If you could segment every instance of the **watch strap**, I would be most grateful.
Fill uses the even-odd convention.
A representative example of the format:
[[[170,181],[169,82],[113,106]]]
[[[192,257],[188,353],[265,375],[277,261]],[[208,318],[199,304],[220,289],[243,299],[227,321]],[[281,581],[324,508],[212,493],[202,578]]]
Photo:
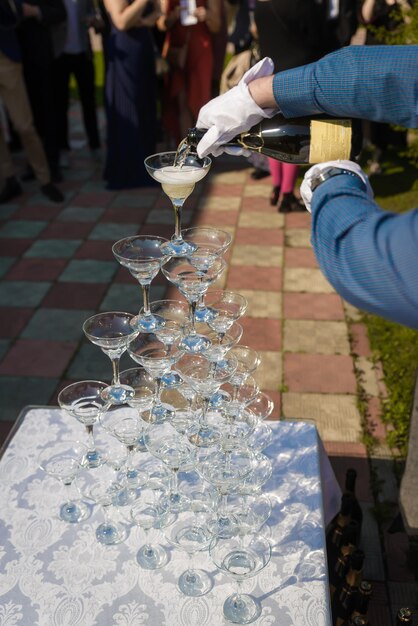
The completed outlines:
[[[336,167],[329,167],[320,172],[312,178],[311,186],[311,190],[314,191],[324,182],[329,179],[335,176],[344,175],[355,177],[360,180],[365,189],[366,189],[365,183],[359,175],[352,171],[347,169]]]

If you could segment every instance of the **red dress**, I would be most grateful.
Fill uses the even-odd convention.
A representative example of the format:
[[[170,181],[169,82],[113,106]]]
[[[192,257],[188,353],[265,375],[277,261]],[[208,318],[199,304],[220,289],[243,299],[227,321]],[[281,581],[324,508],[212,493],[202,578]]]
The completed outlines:
[[[202,106],[211,99],[211,89],[213,66],[212,36],[205,22],[200,22],[190,26],[183,26],[178,20],[167,33],[164,48],[181,46],[188,41],[187,55],[184,69],[171,68],[165,78],[165,87],[163,97],[163,121],[167,130],[178,142],[184,138],[180,136],[179,119],[178,96],[183,88],[185,92],[187,105],[195,121]],[[169,0],[168,12],[170,12],[179,4],[178,0]],[[196,0],[196,6],[206,6],[206,0]]]

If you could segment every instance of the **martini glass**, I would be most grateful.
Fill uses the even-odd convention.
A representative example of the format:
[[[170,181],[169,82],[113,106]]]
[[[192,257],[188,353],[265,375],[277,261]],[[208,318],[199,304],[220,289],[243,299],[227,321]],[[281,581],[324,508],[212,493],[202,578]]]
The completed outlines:
[[[153,333],[140,333],[128,346],[128,352],[133,360],[143,366],[148,373],[152,376],[156,384],[156,391],[154,404],[151,410],[151,422],[158,423],[169,419],[174,415],[175,409],[169,405],[161,402],[161,389],[162,377],[170,371],[172,367],[182,355],[182,351],[177,345],[173,344],[167,345],[158,339],[157,335]]]
[[[131,324],[134,315],[124,312],[103,312],[92,316],[85,321],[83,325],[83,330],[87,338],[94,344],[100,347],[105,354],[110,358],[112,365],[113,373],[112,384],[105,389],[102,394],[103,398],[108,402],[114,404],[121,404],[134,395],[133,389],[129,386],[120,384],[119,371],[119,364],[122,354],[126,351],[128,343],[136,334]]]
[[[217,568],[235,580],[238,586],[237,592],[227,598],[224,604],[223,610],[225,618],[229,621],[238,624],[247,624],[256,620],[261,615],[261,606],[258,600],[247,594],[241,593],[241,585],[244,580],[255,576],[266,567],[271,558],[271,546],[269,541],[257,532],[244,537],[217,537],[210,546],[210,555]]]
[[[206,176],[211,166],[211,160],[208,156],[201,159],[193,153],[186,155],[181,165],[176,165],[176,151],[153,154],[146,158],[144,163],[148,173],[153,179],[161,183],[163,190],[170,199],[175,213],[175,231],[170,242],[164,244],[165,253],[173,255],[185,255],[193,251],[194,246],[183,240],[181,229],[181,212],[185,201],[193,191],[195,184]]]
[[[138,417],[142,418],[144,423],[147,422],[145,417],[151,410],[154,403],[156,391],[156,385],[152,376],[142,367],[139,366],[125,370],[120,373],[120,379],[121,383],[130,386],[134,391],[134,395],[127,400],[127,404],[138,411]],[[143,452],[147,451],[146,450],[142,431],[137,440],[137,449]]]
[[[103,397],[103,394],[108,387],[106,383],[99,381],[89,380],[72,383],[62,389],[58,395],[58,400],[59,406],[79,421],[85,427],[87,434],[87,442],[86,465],[91,468],[100,465],[103,461],[103,457],[96,447],[93,435],[93,427],[97,422],[101,413],[106,409],[106,401]]]
[[[180,591],[187,596],[198,597],[207,594],[213,586],[212,578],[204,571],[193,567],[193,555],[197,552],[207,550],[213,538],[205,519],[207,517],[202,510],[197,514],[192,510],[188,510],[178,514],[174,524],[169,527],[165,533],[166,539],[175,547],[185,552],[189,558],[189,567],[179,577],[178,584]],[[201,509],[205,509],[202,505]]]
[[[66,502],[60,505],[59,514],[60,519],[67,522],[74,523],[80,522],[88,516],[89,510],[87,506],[78,498],[73,497],[71,493],[73,482],[84,466],[87,452],[87,447],[77,441],[70,440],[66,440],[50,444],[43,449],[38,458],[38,462],[41,469],[65,485],[68,495]]]
[[[156,499],[154,490],[146,487],[140,490],[140,493],[130,512],[130,516],[133,523],[144,530],[145,536],[145,544],[138,550],[136,558],[138,563],[142,568],[152,570],[158,569],[164,566],[168,561],[168,553],[164,546],[157,544],[151,544],[148,538],[149,530],[164,525],[165,520],[168,516],[167,511],[160,503],[160,499]]]
[[[212,265],[206,270],[197,269],[192,263],[190,258],[182,257],[174,257],[165,261],[161,268],[162,272],[170,282],[176,286],[189,303],[189,312],[191,328],[189,332],[182,340],[182,344],[187,352],[196,353],[204,351],[210,344],[210,340],[206,337],[197,333],[195,325],[195,316],[196,306],[199,298],[205,294],[210,286],[216,281],[226,267],[225,261],[220,258],[216,258]]]
[[[139,330],[146,331],[152,331],[160,324],[161,320],[150,312],[150,286],[152,281],[158,273],[162,263],[165,258],[162,247],[168,240],[161,237],[149,235],[137,235],[139,236],[128,237],[117,241],[112,247],[112,251],[115,257],[122,266],[126,267],[139,283],[142,289],[143,299],[143,308],[139,315],[132,320],[132,324]]]
[[[248,304],[247,300],[240,294],[231,291],[221,290],[209,290],[205,295],[204,302],[206,313],[206,321],[211,328],[216,331],[221,339],[232,325],[236,321],[245,314]]]
[[[211,427],[207,421],[207,412],[211,396],[216,393],[220,386],[230,378],[235,370],[236,364],[235,359],[224,359],[221,367],[211,362],[202,355],[184,354],[176,365],[176,369],[182,377],[196,392],[200,396],[201,402],[201,411],[199,420],[197,424],[189,429],[188,434],[189,440],[195,445],[199,447],[207,447],[220,440],[221,434],[217,428]]]
[[[170,491],[163,501],[166,509],[175,514],[186,509],[190,506],[190,499],[178,489],[178,473],[180,469],[189,469],[194,462],[194,450],[192,446],[185,437],[179,435],[170,423],[166,422],[165,423],[154,425],[149,429],[146,435],[146,444],[149,452],[171,470],[172,476]]]

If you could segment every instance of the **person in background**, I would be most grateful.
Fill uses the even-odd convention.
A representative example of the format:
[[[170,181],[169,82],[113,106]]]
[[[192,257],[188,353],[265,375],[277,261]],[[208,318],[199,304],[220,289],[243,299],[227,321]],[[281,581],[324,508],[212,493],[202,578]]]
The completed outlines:
[[[91,0],[64,0],[67,14],[67,27],[64,41],[60,42],[62,51],[55,60],[54,80],[55,84],[57,109],[57,123],[59,147],[62,152],[61,163],[63,167],[68,167],[68,153],[70,149],[68,117],[70,97],[70,76],[74,75],[80,97],[84,126],[92,156],[97,158],[100,147],[100,140],[97,117],[95,87],[95,73],[93,57],[88,29],[90,25],[94,25],[96,16]]]
[[[0,11],[0,96],[6,108],[15,129],[20,137],[26,157],[30,164],[40,185],[42,194],[53,202],[62,202],[64,197],[60,190],[52,183],[50,170],[41,141],[33,123],[32,113],[23,76],[22,55],[16,32],[16,28],[23,16],[22,4],[17,0],[10,0],[9,5],[12,11],[7,14]],[[0,204],[6,203],[22,194],[22,188],[17,178],[12,156],[2,132],[0,132],[0,180],[4,181],[4,185],[0,193]]]
[[[106,80],[106,96],[105,100],[107,123],[107,147],[104,174],[108,190],[129,189],[154,185],[145,168],[144,159],[155,151],[156,137],[156,117],[157,113],[156,90],[155,52],[152,29],[161,13],[158,0],[132,0],[105,0],[105,5],[111,20],[111,31],[108,41],[108,66]]]
[[[176,147],[186,135],[189,128],[194,126],[199,110],[211,97],[214,56],[212,45],[212,35],[221,29],[221,17],[220,0],[197,0],[195,8],[190,13],[181,10],[179,0],[162,0],[162,15],[158,22],[159,28],[166,32],[163,53],[170,65],[170,70],[165,77],[162,107],[163,111],[162,119],[165,127]]]
[[[387,32],[390,32],[397,28],[404,20],[408,19],[408,13],[411,7],[407,0],[364,0],[361,9],[361,20],[364,24],[372,27],[367,29],[365,43],[367,45],[378,45],[382,43],[379,39],[376,29],[383,29]],[[365,124],[366,129],[365,132],[373,148],[373,153],[369,163],[369,175],[379,174],[382,173],[382,162],[385,156],[386,151],[391,144],[405,148],[406,144],[406,132],[393,129],[390,124],[385,124],[377,122],[370,122]]]
[[[312,62],[320,58],[324,53],[323,43],[324,17],[321,6],[314,0],[257,0],[254,15],[261,57],[269,57],[273,60],[275,72],[285,70]],[[295,194],[295,187],[299,169],[297,165],[282,162],[269,158],[268,162],[273,182],[273,187],[270,197],[270,204],[278,207],[278,211],[282,213],[305,210],[303,203]]]
[[[42,140],[50,169],[53,182],[59,182],[62,178],[59,167],[59,150],[57,138],[57,130],[56,107],[53,76],[54,66],[54,48],[53,39],[55,26],[65,25],[66,19],[66,10],[63,0],[30,0],[23,3],[23,19],[20,23],[17,31],[22,52],[22,58],[25,81],[36,129]],[[22,179],[27,181],[35,177],[32,169],[29,165]]]
[[[272,60],[264,58],[244,76],[239,85],[210,102],[200,110],[197,125],[208,130],[197,146],[199,156],[222,153],[223,145],[264,118],[272,117],[279,109],[284,117],[312,116],[325,114],[336,117],[350,117],[395,124],[408,128],[418,128],[418,45],[357,46],[353,45],[329,54],[314,63],[274,74]],[[366,175],[356,163],[348,160],[315,165],[306,172],[301,188],[303,199],[312,214],[311,242],[322,271],[338,293],[352,305],[418,330],[418,208],[399,214],[384,210],[376,204]]]

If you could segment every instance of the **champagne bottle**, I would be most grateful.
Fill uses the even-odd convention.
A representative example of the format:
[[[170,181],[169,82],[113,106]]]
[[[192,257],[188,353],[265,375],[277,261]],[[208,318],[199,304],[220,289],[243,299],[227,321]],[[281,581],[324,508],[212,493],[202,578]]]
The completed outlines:
[[[329,577],[330,595],[332,599],[336,589],[340,586],[347,572],[350,555],[356,550],[359,527],[358,522],[352,519],[343,529],[340,550],[337,560],[334,566],[329,569]]]
[[[367,620],[367,616],[369,605],[370,600],[372,593],[372,586],[370,582],[362,580],[359,586],[358,592],[355,603],[355,607],[352,613],[351,618],[352,619],[355,617],[361,617]]]
[[[355,605],[359,587],[362,577],[363,564],[365,556],[363,550],[355,550],[350,557],[350,565],[343,584],[337,589],[334,595],[332,606],[333,622],[334,626],[342,626],[350,618]]]
[[[353,499],[351,514],[351,519],[356,520],[359,524],[360,528],[362,523],[363,518],[363,514],[362,510],[355,493],[357,474],[356,470],[353,468],[349,468],[346,473],[345,482],[345,488],[344,492],[352,495]]]
[[[351,519],[351,511],[353,499],[350,494],[342,494],[340,511],[331,523],[327,530],[326,537],[326,546],[329,572],[334,567],[337,560],[341,544],[343,529],[347,526]]]
[[[368,618],[367,618],[360,616],[355,616],[348,622],[348,626],[371,626],[369,621]]]
[[[412,626],[413,622],[413,620],[412,622],[413,616],[412,611],[408,608],[405,607],[400,609],[399,610],[396,616],[396,626],[405,626],[409,625]]]
[[[281,161],[297,164],[304,164],[324,162],[339,159],[355,159],[360,152],[362,139],[360,121],[348,119],[338,119],[323,115],[312,117],[286,118],[280,114],[272,118],[263,120],[247,131],[240,134],[224,145],[231,147],[238,147],[257,152]],[[191,128],[186,139],[189,146],[196,147],[206,131],[205,129]]]

